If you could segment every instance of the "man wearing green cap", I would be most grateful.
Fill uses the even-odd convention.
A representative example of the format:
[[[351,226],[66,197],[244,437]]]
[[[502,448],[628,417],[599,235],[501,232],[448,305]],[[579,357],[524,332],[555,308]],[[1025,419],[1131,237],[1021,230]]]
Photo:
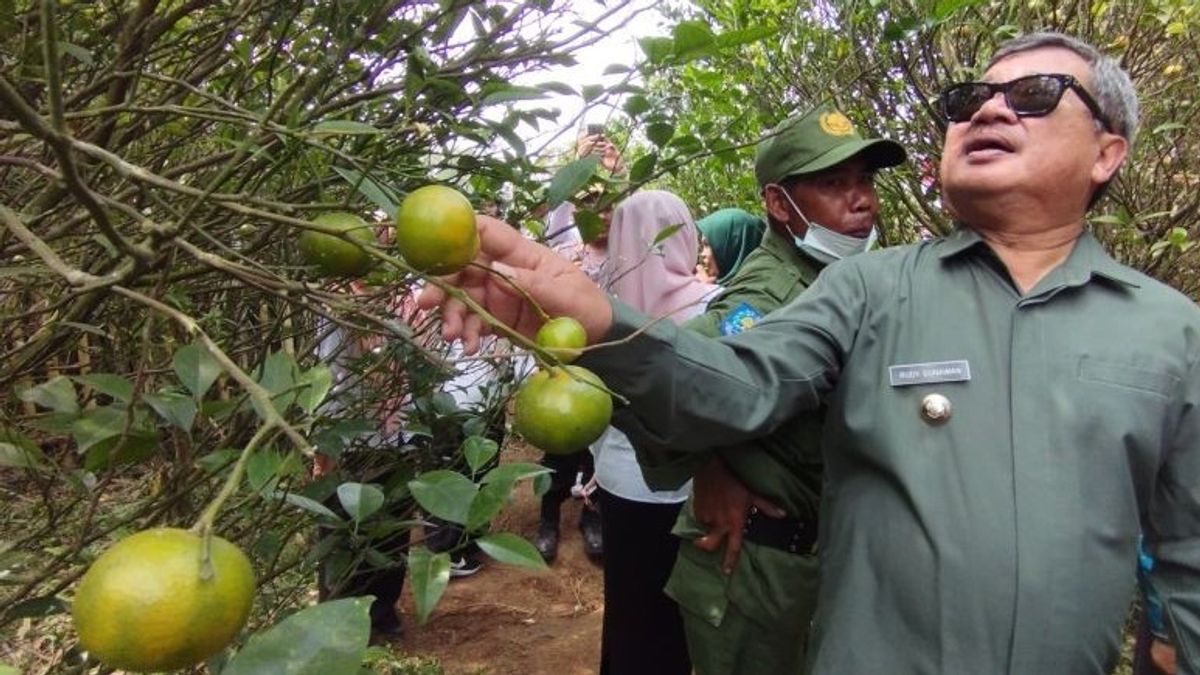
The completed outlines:
[[[800,673],[808,627],[815,607],[818,565],[814,549],[821,480],[820,436],[824,411],[798,415],[770,436],[709,453],[641,453],[647,483],[659,490],[678,486],[695,474],[694,494],[677,522],[676,534],[697,544],[682,547],[666,590],[681,607],[694,668],[699,675],[732,675],[742,673]],[[759,144],[754,171],[763,196],[769,227],[761,243],[703,315],[685,325],[708,336],[739,334],[807,289],[827,263],[866,250],[874,240],[878,201],[873,182],[876,170],[903,163],[906,153],[895,141],[862,138],[843,114],[823,105],[810,112],[785,119]]]

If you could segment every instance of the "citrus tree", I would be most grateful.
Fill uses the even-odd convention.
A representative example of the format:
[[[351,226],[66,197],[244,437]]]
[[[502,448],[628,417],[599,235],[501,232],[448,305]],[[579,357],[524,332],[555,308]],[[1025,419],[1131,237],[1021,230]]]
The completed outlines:
[[[625,2],[606,2],[597,21],[581,20],[570,2],[390,1],[299,3],[265,0],[146,0],[102,3],[41,0],[0,4],[0,308],[0,485],[7,505],[0,519],[0,633],[45,635],[38,655],[0,654],[23,668],[95,667],[97,657],[140,668],[173,668],[207,658],[210,670],[234,675],[287,667],[293,672],[356,673],[368,638],[367,601],[348,599],[307,608],[319,567],[324,591],[335,598],[363,568],[408,573],[420,621],[428,616],[447,584],[450,550],[432,551],[420,539],[430,517],[457,526],[502,563],[542,566],[534,548],[515,535],[489,529],[518,483],[544,474],[538,466],[496,462],[507,399],[516,382],[514,345],[498,339],[482,359],[464,360],[440,339],[437,317],[421,314],[411,302],[427,271],[443,271],[439,242],[405,232],[404,222],[439,220],[438,209],[452,208],[452,230],[467,227],[470,210],[511,191],[518,209],[545,202],[549,175],[517,129],[572,124],[536,101],[550,92],[585,95],[564,82],[518,87],[513,79],[564,63],[618,25]],[[157,659],[164,640],[106,633],[102,624],[127,618],[120,602],[166,580],[175,591],[162,612],[201,619],[170,629],[214,639],[182,648],[186,660]],[[215,580],[225,604],[252,603],[248,626],[229,649],[203,604],[211,594],[180,591],[157,545],[128,536],[138,531],[181,532],[192,538],[167,548]],[[142,581],[103,573],[78,584],[94,560],[119,539],[143,562]],[[226,541],[253,561],[253,603],[242,571],[223,586]],[[404,200],[432,183],[443,199],[430,210]],[[82,648],[65,617],[73,599]]]

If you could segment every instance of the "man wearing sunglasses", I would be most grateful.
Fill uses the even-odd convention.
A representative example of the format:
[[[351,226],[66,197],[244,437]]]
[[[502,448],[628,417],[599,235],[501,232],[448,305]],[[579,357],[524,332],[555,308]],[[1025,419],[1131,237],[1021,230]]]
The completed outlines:
[[[613,420],[636,443],[705,451],[767,434],[801,409],[828,406],[822,440],[825,467],[820,526],[821,580],[807,663],[810,673],[1105,675],[1115,666],[1126,611],[1135,589],[1134,567],[1139,533],[1156,562],[1151,574],[1182,675],[1200,674],[1200,309],[1183,295],[1112,260],[1086,228],[1086,211],[1126,159],[1136,128],[1136,95],[1119,65],[1082,42],[1057,34],[1033,34],[1000,46],[978,86],[950,88],[940,102],[947,124],[941,167],[942,195],[961,227],[943,239],[854,256],[827,267],[808,292],[741,335],[710,339],[639,315],[607,297],[578,273],[497,222],[483,219],[483,261],[515,281],[551,315],[570,314],[583,323],[593,344],[606,343],[578,360],[626,398]],[[531,336],[541,317],[502,281],[475,268],[456,280],[496,316]],[[480,321],[454,299],[443,303],[444,333],[477,345]],[[442,305],[443,292],[429,289],[421,303]]]

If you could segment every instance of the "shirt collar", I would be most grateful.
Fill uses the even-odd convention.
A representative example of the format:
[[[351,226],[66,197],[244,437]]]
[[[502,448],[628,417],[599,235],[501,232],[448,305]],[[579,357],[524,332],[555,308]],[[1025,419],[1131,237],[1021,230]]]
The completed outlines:
[[[807,268],[819,271],[827,265],[827,261],[820,260],[802,249],[796,246],[792,238],[781,235],[768,225],[760,246],[777,259],[784,262],[800,260]]]
[[[1085,283],[1094,275],[1132,287],[1140,287],[1142,282],[1135,271],[1117,262],[1107,253],[1089,230],[1085,230],[1079,238],[1068,257],[1059,267],[1058,272],[1070,283]],[[957,256],[978,246],[986,246],[986,242],[976,231],[964,226],[959,226],[956,230],[941,240],[938,253],[939,258],[946,259]]]

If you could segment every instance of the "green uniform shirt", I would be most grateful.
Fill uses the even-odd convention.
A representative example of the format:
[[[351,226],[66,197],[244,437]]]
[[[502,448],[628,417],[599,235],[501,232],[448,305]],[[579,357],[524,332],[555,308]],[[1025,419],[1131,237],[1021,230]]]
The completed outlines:
[[[799,555],[746,541],[732,574],[722,572],[722,551],[708,553],[686,544],[682,547],[665,590],[682,607],[692,665],[699,675],[734,675],[768,673],[798,674],[802,666],[805,642],[815,603],[818,574],[816,556]],[[798,249],[790,238],[769,230],[761,243],[747,258],[740,270],[703,314],[683,326],[710,336],[741,333],[812,286],[825,263]],[[820,412],[810,411],[795,416],[770,435],[721,451],[729,468],[752,492],[769,498],[797,518],[816,519],[821,483],[820,437],[822,421]],[[653,486],[656,480],[664,487],[682,484],[711,456],[707,453],[678,453],[663,447],[639,447],[639,458],[652,469],[643,472]],[[691,499],[681,512],[674,533],[689,541],[706,533],[703,527],[694,519]]]
[[[759,247],[749,255],[736,276],[708,306],[705,313],[685,323],[684,327],[708,336],[736,334],[750,328],[768,314],[785,305],[811,286],[825,263],[797,249],[793,241],[769,229]],[[794,517],[815,517],[819,499],[821,463],[819,445],[820,415],[807,413],[790,420],[776,433],[723,453],[732,471],[757,494],[776,502]],[[674,489],[684,484],[708,458],[708,454],[680,453],[648,443],[637,448],[647,482],[654,489]]]
[[[1144,529],[1150,552],[1160,560],[1153,573],[1184,675],[1200,673],[1200,310],[1176,291],[1111,260],[1089,233],[1081,237],[1068,258],[1026,294],[1019,294],[1002,264],[974,232],[963,230],[943,240],[865,254],[829,266],[809,292],[743,334],[711,341],[662,321],[621,347],[595,351],[580,360],[631,401],[614,420],[636,442],[703,451],[767,434],[800,410],[829,405],[823,440],[826,478],[821,511],[822,581],[808,662],[817,675],[864,673],[1106,674],[1114,665],[1126,609],[1133,594],[1137,536]],[[648,320],[616,302],[611,339],[626,339]],[[936,393],[952,405],[951,418],[938,425],[922,416],[923,403]]]

